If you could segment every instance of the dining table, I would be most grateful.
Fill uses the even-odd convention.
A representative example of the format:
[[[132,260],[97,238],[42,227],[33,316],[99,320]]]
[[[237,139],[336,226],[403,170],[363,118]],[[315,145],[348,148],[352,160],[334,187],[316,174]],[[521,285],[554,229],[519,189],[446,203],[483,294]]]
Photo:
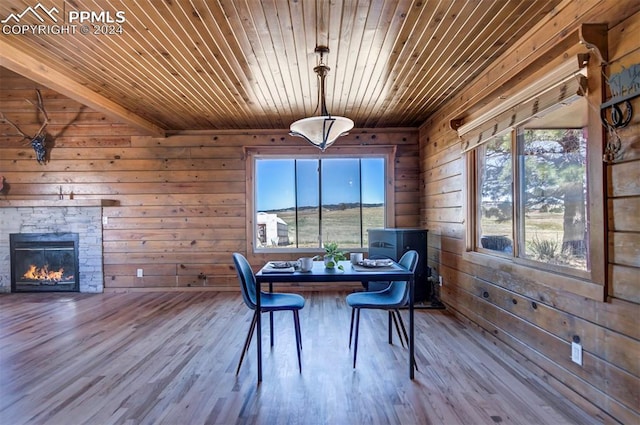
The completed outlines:
[[[415,349],[414,338],[414,311],[415,285],[413,272],[392,261],[384,267],[369,267],[358,264],[353,264],[349,261],[340,261],[335,268],[327,268],[323,261],[314,261],[311,271],[301,271],[295,262],[289,262],[289,267],[283,267],[283,262],[269,261],[255,274],[256,284],[256,304],[257,312],[261,311],[261,290],[262,284],[268,284],[271,292],[275,283],[323,283],[390,281],[409,281],[409,300],[408,304],[409,318],[409,348],[408,359],[410,379],[414,379],[415,360],[414,353]],[[257,375],[258,383],[262,382],[262,351],[261,314],[257,314]],[[273,327],[270,334],[273,335]]]

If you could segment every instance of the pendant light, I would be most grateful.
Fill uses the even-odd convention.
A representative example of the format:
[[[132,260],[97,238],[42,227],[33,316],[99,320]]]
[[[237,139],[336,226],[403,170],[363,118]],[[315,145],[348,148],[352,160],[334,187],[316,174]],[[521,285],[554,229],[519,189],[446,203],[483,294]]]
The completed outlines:
[[[314,67],[314,72],[318,75],[320,92],[320,115],[301,119],[294,122],[290,125],[290,135],[295,136],[302,137],[310,143],[323,151],[334,143],[338,137],[345,135],[353,128],[354,122],[349,118],[338,116],[331,116],[327,110],[325,95],[325,79],[330,68],[325,65],[323,61],[324,54],[330,52],[327,46],[317,46],[314,51],[320,54],[320,61],[318,66]]]

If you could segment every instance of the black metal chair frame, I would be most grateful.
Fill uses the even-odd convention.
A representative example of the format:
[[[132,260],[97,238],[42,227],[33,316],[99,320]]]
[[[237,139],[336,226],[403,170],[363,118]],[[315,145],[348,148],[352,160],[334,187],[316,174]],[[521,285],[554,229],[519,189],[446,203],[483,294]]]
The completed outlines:
[[[392,321],[394,324],[403,349],[405,347],[404,342],[406,341],[408,346],[409,340],[404,322],[400,313],[399,309],[408,303],[409,294],[408,282],[406,282],[405,292],[401,302],[387,306],[381,305],[368,307],[352,307],[349,340],[349,348],[351,348],[354,334],[354,318],[355,320],[355,336],[354,347],[353,368],[356,368],[360,315],[360,309],[371,309],[388,310],[388,340],[389,344],[393,344],[393,332]],[[419,256],[418,251],[411,250],[404,254],[399,263],[403,265],[403,259],[407,255],[416,255],[413,261],[409,268],[414,274],[417,267]],[[415,369],[419,369],[418,368],[414,358]],[[386,291],[380,291],[375,291],[375,293]],[[395,283],[391,281],[390,285]]]
[[[300,320],[299,319],[299,311],[304,305],[304,300],[300,295],[284,293],[261,293],[262,300],[260,313],[268,312],[271,316],[270,337],[272,347],[274,343],[272,315],[274,311],[280,311],[291,310],[293,315],[298,363],[300,374],[302,370],[301,361],[301,349],[302,351]],[[236,375],[238,375],[245,356],[248,350],[255,330],[257,326],[257,320],[258,314],[255,297],[257,287],[254,274],[247,260],[242,254],[234,253],[233,258],[240,282],[244,302],[250,309],[254,310],[250,327],[246,338],[244,344],[236,371]],[[297,302],[286,303],[286,301],[292,299]],[[271,303],[267,302],[270,298],[274,301]],[[280,304],[276,301],[280,299]]]

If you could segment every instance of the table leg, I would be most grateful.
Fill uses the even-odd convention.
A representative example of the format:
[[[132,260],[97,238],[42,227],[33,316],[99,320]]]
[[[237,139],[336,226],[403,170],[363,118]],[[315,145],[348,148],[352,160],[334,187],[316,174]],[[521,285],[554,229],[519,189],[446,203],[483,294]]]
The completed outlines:
[[[414,379],[415,358],[414,355],[415,346],[414,341],[414,304],[415,280],[413,275],[410,280],[409,305],[409,359],[410,375],[410,379]]]
[[[256,325],[257,329],[257,342],[256,347],[257,359],[257,363],[258,383],[262,382],[262,347],[261,328],[262,330],[261,321],[261,284],[257,282],[256,295],[256,303],[257,321]]]
[[[271,311],[269,312],[270,328],[270,346],[273,347],[274,343],[274,329],[273,312]],[[269,281],[269,292],[273,294],[273,283]]]

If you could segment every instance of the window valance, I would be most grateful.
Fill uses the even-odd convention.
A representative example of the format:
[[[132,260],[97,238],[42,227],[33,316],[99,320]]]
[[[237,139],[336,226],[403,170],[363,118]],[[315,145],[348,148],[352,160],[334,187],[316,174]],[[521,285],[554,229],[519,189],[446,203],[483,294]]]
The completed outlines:
[[[512,129],[532,117],[544,115],[563,105],[567,104],[586,94],[586,77],[576,66],[573,70],[569,65],[550,74],[541,81],[518,93],[496,107],[468,123],[460,125],[457,129],[461,142],[462,153],[473,149],[494,137]]]

